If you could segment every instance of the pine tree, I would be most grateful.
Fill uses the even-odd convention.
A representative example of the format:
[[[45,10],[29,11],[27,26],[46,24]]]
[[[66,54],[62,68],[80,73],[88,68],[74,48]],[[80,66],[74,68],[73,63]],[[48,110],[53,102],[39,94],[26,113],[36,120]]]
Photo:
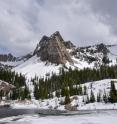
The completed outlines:
[[[80,85],[78,89],[79,95],[83,95],[82,85],[81,87]]]
[[[111,81],[111,87],[109,95],[109,101],[112,103],[116,103],[117,101],[117,91],[115,87],[114,81]]]
[[[93,91],[91,89],[90,101],[92,103],[96,102],[95,101],[95,97]]]
[[[60,91],[57,90],[56,93],[56,97],[58,97],[59,99],[60,95]]]
[[[86,104],[90,103],[89,96],[87,94],[86,100]]]
[[[87,88],[88,87],[84,86],[84,95],[87,95]]]
[[[2,89],[0,92],[0,100],[2,100],[3,94]]]
[[[65,97],[65,105],[70,103],[70,98],[67,94]]]
[[[17,100],[19,97],[19,92],[16,88],[12,90],[12,93],[10,97],[11,97],[11,100]]]
[[[62,88],[61,91],[61,95],[62,97],[65,96],[65,88]]]
[[[99,94],[101,93],[97,94],[97,102],[101,102],[101,94]]]
[[[83,98],[82,102],[84,103],[85,102],[84,95]]]
[[[108,102],[108,98],[106,92],[104,90],[103,100],[106,104]]]
[[[39,100],[39,89],[37,84],[35,84],[34,87],[34,95],[35,99]]]
[[[24,91],[23,95],[24,93],[24,98],[27,99],[31,99],[30,92],[27,86],[25,85],[24,89],[23,93]]]

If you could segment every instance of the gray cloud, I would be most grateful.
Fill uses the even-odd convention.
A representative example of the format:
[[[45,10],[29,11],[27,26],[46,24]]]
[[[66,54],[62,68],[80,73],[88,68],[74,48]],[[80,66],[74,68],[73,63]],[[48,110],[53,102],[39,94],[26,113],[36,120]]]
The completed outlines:
[[[93,11],[98,14],[99,14],[100,18],[100,20],[104,23],[105,23],[110,26],[112,33],[116,33],[114,34],[117,35],[117,25],[116,24],[117,20],[117,16],[116,11],[117,13],[117,6],[116,8],[117,2],[116,0],[89,0],[86,2],[92,3],[90,4],[92,8],[92,12]]]
[[[0,51],[5,52],[11,52],[16,55],[22,55],[29,52],[33,50],[40,39],[43,35],[50,35],[54,32],[58,30],[60,31],[63,36],[64,39],[73,41],[76,45],[83,45],[96,44],[100,42],[106,43],[108,44],[112,44],[116,43],[117,39],[116,35],[117,29],[116,23],[117,19],[116,12],[116,0],[103,0],[22,0],[18,1],[14,0],[1,0],[0,3]]]

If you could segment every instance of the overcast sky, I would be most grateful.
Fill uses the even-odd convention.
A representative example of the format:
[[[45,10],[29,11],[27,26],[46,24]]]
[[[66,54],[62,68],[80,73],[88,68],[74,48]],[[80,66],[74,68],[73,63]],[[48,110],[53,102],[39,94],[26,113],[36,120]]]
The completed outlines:
[[[117,0],[0,0],[0,52],[4,52],[5,53],[10,52],[17,56],[19,56],[30,52],[34,49],[36,45],[40,40],[43,35],[50,35],[56,31],[60,31],[60,32],[63,37],[65,41],[70,40],[75,44],[78,46],[82,46],[92,44],[96,44],[102,42],[108,44],[117,44],[117,6]]]

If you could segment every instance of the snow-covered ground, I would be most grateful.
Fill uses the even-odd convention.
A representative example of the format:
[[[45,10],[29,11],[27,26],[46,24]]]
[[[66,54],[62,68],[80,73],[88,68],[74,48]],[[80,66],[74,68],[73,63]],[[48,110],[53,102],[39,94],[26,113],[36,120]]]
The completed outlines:
[[[91,114],[78,115],[70,116],[47,116],[43,117],[39,115],[25,115],[7,118],[0,119],[0,124],[5,124],[3,123],[12,124],[51,124],[90,124],[117,124],[117,103],[115,104],[107,103],[106,105],[104,102],[98,103],[97,102],[88,104],[84,104],[83,101],[83,97],[85,96],[76,96],[74,97],[78,97],[78,99],[71,102],[72,105],[78,104],[78,110],[100,110],[101,108],[101,111],[96,112]],[[64,110],[64,105],[60,105],[59,102],[62,100],[64,100],[64,98],[52,98],[54,99],[49,99],[41,101],[38,101],[34,99],[31,101],[20,102],[16,101],[13,103],[12,104],[12,108],[15,109],[28,109],[35,108],[37,109],[44,108],[42,109],[55,108],[57,105],[59,110]],[[115,81],[115,85],[117,89],[117,79],[106,79],[100,81],[90,82],[83,84],[82,87],[84,87],[84,84],[88,89],[88,94],[90,95],[91,90],[91,86],[95,96],[96,97],[99,92],[103,95],[104,91],[107,93],[109,92],[110,88],[110,83],[111,81]],[[106,111],[105,111],[102,109],[106,109]],[[75,96],[70,97],[72,98]]]
[[[102,109],[107,110],[117,110],[117,103],[113,104],[109,103],[104,104],[106,103],[98,103],[94,102],[96,103],[85,104],[87,105],[82,105],[77,108],[80,110],[104,110]]]
[[[64,97],[58,98],[54,97],[53,99],[40,100],[38,101],[34,99],[33,99],[30,101],[21,102],[17,102],[17,101],[12,103],[12,107],[15,108],[41,108],[45,109],[52,108],[57,108],[61,110],[64,110],[64,105],[60,105],[59,103],[64,101]],[[104,96],[102,95],[106,92],[108,96],[110,89],[110,83],[111,81],[115,81],[115,86],[117,90],[117,79],[106,79],[104,80],[97,81],[91,82],[86,83],[80,86],[82,86],[82,87],[86,86],[87,88],[87,92],[90,97],[91,91],[91,89],[94,93],[96,99],[97,98],[97,94],[101,93],[100,94],[102,98]],[[83,98],[85,101],[86,96],[81,96],[75,95],[77,96],[72,96],[71,99],[78,97],[76,98],[78,99],[74,99],[71,103],[72,106],[77,105],[78,105],[78,110],[83,110],[100,109],[117,109],[117,104],[109,104],[111,103],[106,104],[102,101],[101,103],[97,103],[96,101],[96,103],[86,104],[83,102]]]
[[[54,109],[58,104],[58,109],[61,110],[65,110],[64,105],[60,105],[57,103],[56,103],[55,99],[48,101],[46,100],[42,102],[39,103],[37,100],[38,103],[37,104],[33,102],[31,103],[17,103],[11,104],[11,107],[14,109],[47,109],[52,108]],[[110,110],[109,109],[113,110],[117,110],[117,103],[113,104],[109,103],[104,104],[106,103],[100,103],[94,102],[96,103],[85,104],[81,104],[78,106],[78,110],[104,110],[102,109],[106,110]]]
[[[37,109],[38,107],[36,104],[30,101],[26,101],[28,102],[12,102],[11,107],[14,109]]]
[[[22,60],[20,61],[12,61],[14,62],[10,61],[4,62],[0,62],[1,64],[9,66],[15,67],[22,64],[24,61]]]
[[[82,87],[86,86],[87,88],[87,92],[89,97],[91,93],[91,89],[94,93],[96,99],[99,92],[102,98],[104,93],[106,93],[108,96],[110,89],[110,83],[111,81],[115,81],[115,86],[117,90],[117,79],[104,79],[106,80],[95,81],[86,83],[80,86],[82,86]],[[77,97],[77,99],[74,99],[71,103],[72,106],[77,105],[78,105],[78,109],[89,109],[87,110],[92,109],[114,109],[112,108],[117,109],[117,104],[107,104],[103,103],[103,101],[100,103],[85,104],[83,101],[83,98],[85,102],[85,98],[88,96],[81,96],[75,95],[77,96],[73,96],[70,98]],[[54,107],[58,106],[58,109],[64,109],[64,106],[60,105],[59,102],[64,101],[64,98],[54,98],[52,99],[51,99],[40,101],[39,107],[44,108],[56,108]]]
[[[17,71],[16,72],[24,74],[27,78],[28,79],[34,78],[35,76],[35,75],[39,77],[40,78],[45,78],[47,73],[48,74],[49,74],[50,77],[52,74],[53,73],[59,74],[60,68],[64,66],[60,64],[61,65],[57,65],[45,62],[42,62],[39,57],[35,56],[33,56],[33,57],[23,63],[18,66],[14,68],[13,67],[13,71]],[[75,63],[74,64],[70,64],[68,61],[65,65],[67,68],[71,67],[73,69],[77,68],[81,69],[85,68],[89,67],[87,68],[92,68],[94,67],[94,63],[90,64],[86,63],[88,62],[77,60],[79,59],[75,59],[73,56],[72,60],[73,59]]]
[[[44,62],[41,61],[40,58],[39,58],[36,56],[35,56],[31,58],[22,64],[13,69],[15,71],[19,73],[21,73],[25,75],[28,79],[31,79],[31,77],[34,78],[35,76],[39,76],[39,78],[42,78],[46,76],[46,74],[50,74],[51,77],[52,72],[56,73],[60,73],[59,72],[60,67],[63,67],[60,65],[56,66],[56,65]]]
[[[93,62],[89,64],[89,63],[83,60],[82,61],[74,57],[72,57],[72,58],[74,62],[74,68],[72,69],[77,68],[81,69],[88,68],[94,68],[95,63]]]
[[[5,124],[3,123],[12,124],[117,124],[117,111],[109,111],[105,112],[101,112],[92,114],[79,115],[71,116],[48,116],[42,117],[38,115],[29,115],[13,117],[8,118],[0,119],[0,124]]]

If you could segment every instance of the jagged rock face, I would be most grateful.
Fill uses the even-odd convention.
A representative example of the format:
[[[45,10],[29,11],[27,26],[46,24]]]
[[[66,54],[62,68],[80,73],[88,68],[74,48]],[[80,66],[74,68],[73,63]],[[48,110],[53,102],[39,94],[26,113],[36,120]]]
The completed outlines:
[[[67,41],[65,42],[64,43],[65,47],[68,49],[72,49],[76,47],[71,41]]]
[[[81,62],[83,60],[89,63],[95,62],[100,64],[104,63],[102,64],[109,64],[110,61],[108,55],[110,51],[109,52],[109,47],[113,47],[109,45],[109,46],[102,43],[100,44],[94,45],[92,46],[80,47],[75,50],[74,53],[78,53],[76,55],[74,54],[76,58],[80,59]]]
[[[16,57],[15,57],[11,54],[6,55],[8,54],[0,54],[0,61],[6,62],[7,61],[15,61],[16,59]]]
[[[74,63],[73,62],[69,54],[66,49],[65,44],[64,46],[64,41],[59,32],[55,32],[52,36],[51,34],[51,37],[44,36],[41,40],[39,44],[37,46],[34,52],[34,56],[36,53],[38,57],[41,57],[39,58],[43,61],[48,61],[52,63],[61,64],[65,64],[68,60],[70,63]]]
[[[98,52],[101,52],[105,55],[107,55],[109,51],[106,45],[102,43],[98,45],[97,44],[97,48]]]
[[[33,56],[32,52],[23,56],[19,57],[16,58],[16,61],[23,61],[21,60],[25,61],[29,59]]]

